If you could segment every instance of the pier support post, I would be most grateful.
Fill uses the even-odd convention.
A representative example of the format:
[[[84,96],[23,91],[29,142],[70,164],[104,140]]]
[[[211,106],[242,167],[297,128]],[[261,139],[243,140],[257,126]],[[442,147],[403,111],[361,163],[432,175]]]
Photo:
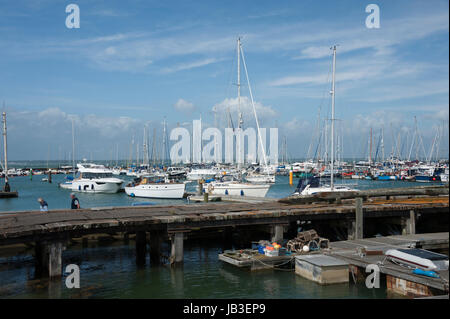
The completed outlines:
[[[415,223],[415,212],[414,210],[410,210],[409,215],[409,217],[403,219],[402,222],[402,235],[416,234]]]
[[[227,227],[223,230],[223,234],[222,237],[223,243],[222,245],[224,250],[232,249],[233,247],[233,236],[232,227]]]
[[[183,247],[184,233],[180,232],[179,232],[172,234],[171,241],[172,239],[171,249],[171,254],[170,261],[171,265],[176,264],[182,263],[183,261]]]
[[[355,223],[356,221],[355,230],[355,239],[362,239],[363,237],[363,199],[359,197],[355,198]]]
[[[150,234],[150,261],[152,265],[157,265],[161,264],[161,245],[162,239],[161,241],[162,233],[159,231],[151,231]]]
[[[277,243],[282,241],[283,239],[283,235],[284,229],[283,225],[276,225],[272,226],[272,242],[277,242]]]
[[[348,221],[347,230],[347,240],[352,240],[356,239],[356,221],[354,220],[350,220]]]
[[[145,265],[146,261],[147,242],[146,241],[146,232],[144,231],[137,231],[136,234],[135,245],[136,243],[136,264],[137,266],[141,266]]]
[[[62,258],[63,242],[36,242],[35,251],[35,265],[36,277],[48,277],[51,279],[56,279],[62,276]]]

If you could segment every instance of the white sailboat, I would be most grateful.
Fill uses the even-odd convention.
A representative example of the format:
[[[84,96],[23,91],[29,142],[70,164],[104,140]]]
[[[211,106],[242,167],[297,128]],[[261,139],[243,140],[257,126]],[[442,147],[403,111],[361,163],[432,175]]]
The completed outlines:
[[[320,178],[313,178],[299,181],[299,186],[297,187],[296,194],[305,195],[313,195],[318,193],[341,192],[346,192],[359,191],[356,189],[351,188],[346,185],[334,185],[334,166],[335,162],[334,155],[334,132],[335,110],[335,75],[336,53],[336,46],[333,46],[333,55],[332,78],[332,88],[330,92],[332,99],[332,106],[331,129],[331,154],[330,181],[330,185],[320,185]]]
[[[227,180],[223,176],[220,181],[212,181],[203,185],[203,190],[213,195],[229,195],[242,196],[265,197],[271,185],[265,181],[258,183],[243,182],[234,178],[231,180]],[[259,140],[261,147],[265,166],[267,169],[267,163],[266,156],[261,137],[258,119],[256,113],[256,109],[254,104],[253,97],[249,80],[240,38],[237,39],[237,74],[238,100],[239,122],[238,128],[239,134],[243,123],[242,114],[240,111],[240,89],[241,85],[240,80],[240,59],[241,55],[246,74],[247,82],[256,122]],[[237,157],[238,169],[240,172],[242,160],[240,157],[241,155],[241,146],[244,147],[240,142],[240,138],[237,138]],[[273,181],[275,177],[273,176]]]

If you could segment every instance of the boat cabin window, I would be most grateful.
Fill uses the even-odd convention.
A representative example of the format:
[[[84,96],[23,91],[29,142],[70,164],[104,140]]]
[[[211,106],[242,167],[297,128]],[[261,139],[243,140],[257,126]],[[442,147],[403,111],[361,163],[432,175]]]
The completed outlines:
[[[82,176],[82,178],[89,179],[107,178],[112,177],[112,173],[93,173],[85,172],[81,174]]]

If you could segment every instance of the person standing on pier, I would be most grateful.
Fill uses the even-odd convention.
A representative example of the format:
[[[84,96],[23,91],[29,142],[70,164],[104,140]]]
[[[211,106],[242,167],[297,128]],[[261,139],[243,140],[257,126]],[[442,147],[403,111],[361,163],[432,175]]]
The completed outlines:
[[[71,203],[71,209],[78,209],[80,208],[80,204],[78,198],[76,197],[74,193],[70,193],[72,194],[70,195],[72,200]]]
[[[48,211],[48,206],[47,202],[42,199],[43,198],[38,198],[38,202],[40,203],[40,211],[44,212]]]

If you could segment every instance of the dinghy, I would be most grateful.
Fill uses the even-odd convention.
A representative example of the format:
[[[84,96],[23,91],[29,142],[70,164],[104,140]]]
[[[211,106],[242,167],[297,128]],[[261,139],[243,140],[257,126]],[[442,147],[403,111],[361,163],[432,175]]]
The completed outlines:
[[[414,268],[418,268],[424,270],[432,270],[436,271],[441,270],[448,270],[449,263],[448,256],[421,249],[391,249],[386,251],[385,256],[390,260],[395,263]]]

